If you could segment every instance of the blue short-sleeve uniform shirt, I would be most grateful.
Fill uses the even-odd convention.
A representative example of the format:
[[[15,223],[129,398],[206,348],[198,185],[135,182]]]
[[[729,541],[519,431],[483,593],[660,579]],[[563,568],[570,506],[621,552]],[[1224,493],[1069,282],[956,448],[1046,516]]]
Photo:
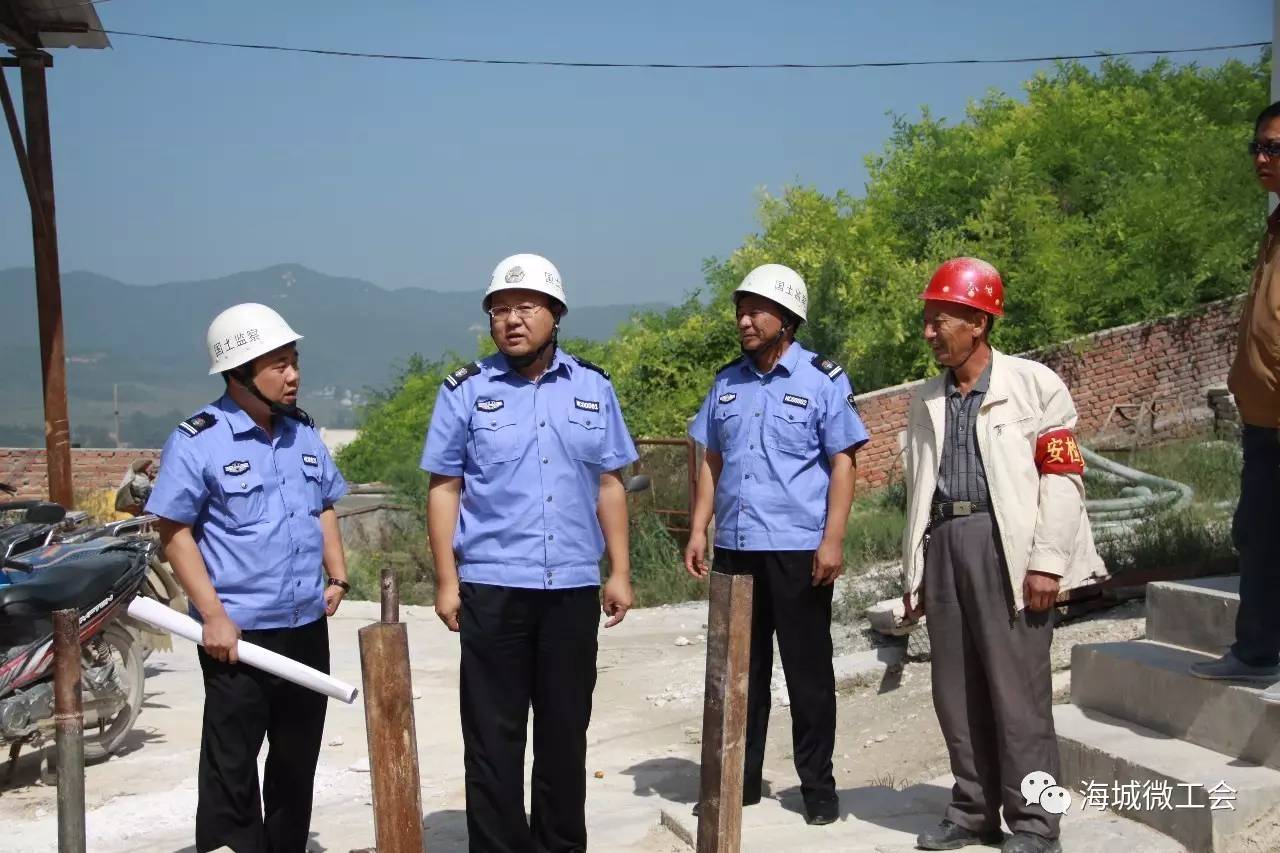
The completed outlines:
[[[589,363],[557,350],[547,372],[534,383],[513,370],[500,353],[453,372],[439,390],[424,446],[420,467],[427,472],[463,478],[459,519],[454,539],[460,581],[536,589],[552,589],[599,585],[604,540],[596,513],[601,475],[631,465],[638,457],[607,374]]]
[[[870,438],[855,406],[852,386],[842,368],[793,342],[769,373],[761,376],[747,357],[737,359],[719,372],[690,429],[688,434],[702,446],[723,456],[723,467],[717,484],[714,507],[716,523],[715,547],[733,550],[814,550],[820,544],[826,521],[831,455],[860,447]]]
[[[301,626],[324,616],[323,540],[318,515],[346,494],[347,485],[313,426],[289,417],[275,416],[270,437],[227,395],[180,424],[164,445],[160,470],[145,511],[190,526],[213,585],[229,616],[242,629],[266,629]],[[192,606],[192,618],[201,618]]]

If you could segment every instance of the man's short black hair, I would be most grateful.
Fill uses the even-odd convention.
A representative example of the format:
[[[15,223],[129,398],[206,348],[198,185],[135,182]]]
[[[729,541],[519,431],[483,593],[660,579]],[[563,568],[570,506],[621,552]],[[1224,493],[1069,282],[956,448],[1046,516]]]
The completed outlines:
[[[1255,123],[1255,136],[1263,124],[1274,118],[1280,118],[1280,101],[1276,101],[1271,104],[1260,112],[1257,117]]]

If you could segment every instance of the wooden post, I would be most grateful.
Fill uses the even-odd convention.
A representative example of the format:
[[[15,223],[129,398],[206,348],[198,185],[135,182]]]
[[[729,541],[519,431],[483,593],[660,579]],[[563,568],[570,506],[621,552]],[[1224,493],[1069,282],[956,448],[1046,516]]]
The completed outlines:
[[[420,779],[417,754],[417,743],[406,625],[393,620],[398,618],[398,593],[394,572],[388,569],[382,572],[382,600],[384,621],[360,629],[358,633],[360,647],[377,853],[421,853],[426,850],[423,835]]]
[[[84,853],[86,846],[83,717],[81,694],[81,654],[78,611],[74,608],[54,611],[54,711],[56,747],[58,853]]]
[[[51,500],[69,508],[74,506],[72,483],[62,306],[54,197],[53,171],[45,71],[49,56],[39,51],[17,51],[21,70],[27,156],[31,178],[41,206],[32,208],[34,259],[43,386],[49,496]]]
[[[731,575],[712,571],[710,582],[706,677],[702,745],[700,803],[696,853],[738,853],[741,843],[742,793],[744,769],[753,582],[751,575]]]

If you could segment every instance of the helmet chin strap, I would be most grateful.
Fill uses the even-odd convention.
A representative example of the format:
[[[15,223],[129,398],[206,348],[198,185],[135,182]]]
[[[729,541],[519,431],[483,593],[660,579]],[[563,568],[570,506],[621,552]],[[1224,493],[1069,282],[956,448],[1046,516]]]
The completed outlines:
[[[269,407],[271,413],[298,419],[306,419],[306,414],[295,404],[287,404],[270,399],[259,390],[249,372],[249,366],[233,370],[231,374],[235,380],[251,394]]]
[[[743,346],[741,347],[744,355],[758,365],[764,355],[780,345],[789,327],[788,324],[783,324],[777,334],[768,342],[753,352],[748,350]]]

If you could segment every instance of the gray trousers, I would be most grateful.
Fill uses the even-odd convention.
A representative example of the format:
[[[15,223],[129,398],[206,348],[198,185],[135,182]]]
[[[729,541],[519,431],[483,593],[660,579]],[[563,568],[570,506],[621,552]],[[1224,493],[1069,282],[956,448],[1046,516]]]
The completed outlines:
[[[1021,793],[1021,780],[1032,771],[1047,772],[1061,783],[1056,737],[1053,724],[1050,649],[1053,628],[1052,613],[1021,612],[1011,624],[1008,583],[997,545],[992,517],[984,513],[934,523],[925,558],[925,616],[932,652],[932,684],[934,707],[946,742],[955,783],[945,818],[974,832],[999,828],[1001,807],[1010,830],[1057,838],[1060,818],[1035,804],[1027,805]]]

